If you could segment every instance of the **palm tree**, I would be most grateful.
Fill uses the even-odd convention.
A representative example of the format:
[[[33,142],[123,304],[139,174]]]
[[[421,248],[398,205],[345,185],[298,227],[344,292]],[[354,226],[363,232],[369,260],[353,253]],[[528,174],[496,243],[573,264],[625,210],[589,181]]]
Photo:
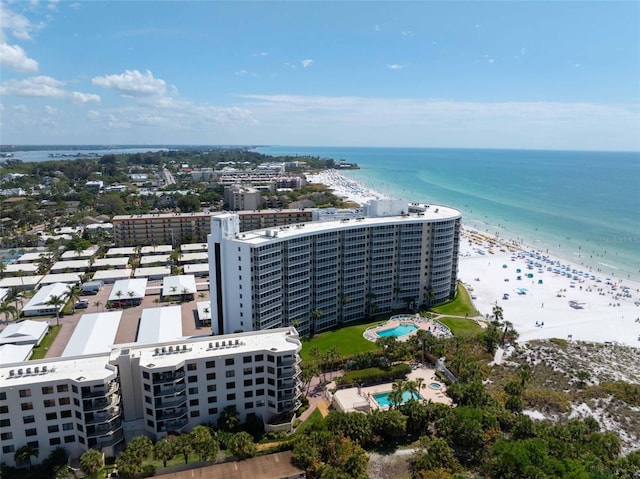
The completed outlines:
[[[167,461],[171,459],[175,456],[177,452],[174,444],[165,438],[157,442],[154,446],[154,458],[162,461],[164,469],[167,467]]]
[[[14,317],[17,313],[17,312],[16,308],[7,301],[4,301],[0,303],[0,314],[4,314],[5,318],[5,324],[9,324],[9,316]]]
[[[119,302],[124,294],[122,290],[118,290],[115,294],[115,296],[118,298]]]
[[[309,332],[310,336],[314,336],[316,329],[316,325],[317,321],[323,315],[323,311],[318,309],[316,309],[310,312],[310,325]]]
[[[417,382],[418,381],[410,380],[404,384],[404,391],[409,392],[411,397],[410,401],[411,400],[415,400],[418,396],[419,398],[419,386]]]
[[[0,262],[0,278],[2,278],[4,277],[4,273],[7,267],[6,263],[2,262]]]
[[[31,469],[31,457],[37,457],[39,453],[38,449],[31,445],[26,445],[17,449],[14,454],[14,459],[16,463],[26,463],[28,468]]]
[[[95,301],[93,304],[96,309],[97,309],[104,304],[100,301]]]
[[[72,302],[72,310],[74,314],[75,312],[75,302],[79,299],[82,294],[82,290],[81,289],[78,285],[74,284],[72,285],[68,285],[68,290],[67,288],[66,294],[67,298]]]
[[[403,394],[405,391],[405,382],[401,379],[397,379],[392,385],[392,391],[388,393],[388,399],[390,403],[392,408],[397,408],[402,404],[403,400]]]
[[[25,295],[24,291],[23,291],[16,287],[11,287],[8,294],[5,300],[8,301],[13,301],[15,306],[16,310],[18,309],[18,302],[22,300],[23,299]]]
[[[52,295],[49,299],[46,304],[54,307],[55,309],[56,318],[57,322],[57,325],[59,325],[59,316],[61,307],[65,305],[66,303],[66,299],[64,296]]]

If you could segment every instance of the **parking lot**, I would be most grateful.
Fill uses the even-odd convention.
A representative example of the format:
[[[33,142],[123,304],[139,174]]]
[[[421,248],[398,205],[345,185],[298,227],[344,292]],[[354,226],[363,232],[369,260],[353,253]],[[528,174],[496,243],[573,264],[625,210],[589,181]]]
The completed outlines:
[[[197,293],[193,301],[183,302],[161,302],[162,280],[148,281],[145,296],[139,306],[107,309],[106,305],[114,284],[104,285],[96,295],[84,295],[80,298],[88,300],[89,304],[86,309],[76,309],[75,313],[65,315],[60,317],[60,323],[62,327],[55,340],[45,356],[49,358],[61,356],[82,315],[106,311],[122,311],[121,319],[115,340],[115,344],[123,344],[135,342],[142,311],[148,308],[154,308],[171,305],[180,305],[182,313],[182,331],[184,336],[188,336],[210,334],[211,329],[209,325],[202,325],[198,319],[196,303],[209,300],[209,287],[208,278],[196,278]],[[50,323],[55,325],[55,317]]]

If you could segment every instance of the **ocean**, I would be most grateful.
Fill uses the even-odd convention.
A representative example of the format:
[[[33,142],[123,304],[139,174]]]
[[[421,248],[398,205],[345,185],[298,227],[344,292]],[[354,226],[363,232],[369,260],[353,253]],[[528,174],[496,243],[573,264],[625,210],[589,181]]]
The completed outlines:
[[[459,209],[466,225],[509,239],[517,239],[527,245],[600,272],[605,276],[640,279],[640,152],[606,152],[458,149],[325,147],[290,147],[270,146],[256,149],[261,153],[269,155],[308,155],[359,163],[360,170],[344,170],[345,175],[379,192],[395,198],[446,205]]]

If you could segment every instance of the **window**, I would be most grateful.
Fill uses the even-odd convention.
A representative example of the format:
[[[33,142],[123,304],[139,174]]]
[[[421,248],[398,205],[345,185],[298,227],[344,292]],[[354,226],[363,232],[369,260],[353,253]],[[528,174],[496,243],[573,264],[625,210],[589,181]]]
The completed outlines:
[[[54,390],[52,386],[45,386],[47,387],[42,387],[42,394],[45,395],[49,394],[53,394]]]
[[[57,425],[52,425],[48,426],[48,432],[50,433],[54,433],[59,432],[59,426]]]
[[[65,431],[73,430],[74,428],[74,423],[64,423],[62,426],[62,430]]]
[[[51,420],[56,420],[57,418],[57,413],[55,412],[51,412],[53,413],[46,413],[46,420],[50,421]]]
[[[270,374],[275,374],[275,368],[270,366],[267,368],[267,372]]]
[[[225,365],[228,366],[233,366],[234,364],[234,358],[228,358],[226,359],[225,360]]]
[[[48,400],[44,400],[44,407],[48,408],[51,407],[55,407],[55,400],[51,399],[46,399]]]
[[[259,400],[257,401],[256,402],[256,406],[259,407],[263,407],[265,403],[264,400]]]
[[[23,398],[26,397],[31,397],[31,390],[29,389],[23,389],[19,390],[19,397]]]
[[[4,454],[12,453],[15,451],[15,447],[13,445],[9,445],[7,446],[3,446],[2,450]]]
[[[192,399],[189,401],[189,405],[192,406],[198,406],[199,404],[199,399]]]
[[[207,386],[207,391],[210,392],[215,392],[217,390],[217,386],[215,384],[211,384]]]
[[[78,391],[78,390],[77,386],[73,385],[72,386],[72,391],[75,393],[79,392]]]
[[[10,419],[3,419],[1,420],[0,421],[0,427],[10,427]]]
[[[69,405],[70,403],[71,402],[69,397],[62,397],[64,398],[59,398],[59,402],[58,400],[60,406],[65,405]]]
[[[215,368],[215,361],[207,361],[205,364],[206,369]]]
[[[275,391],[271,389],[269,389],[267,390],[268,396],[273,397],[275,397]]]
[[[77,411],[75,411],[75,416],[77,419],[81,419],[82,417],[81,413],[80,413]]]
[[[57,438],[51,438],[49,441],[50,445],[52,446],[61,444],[61,442],[60,438],[56,437]]]
[[[145,383],[144,386],[144,390],[147,391],[151,391],[151,389],[150,385]]]
[[[217,401],[217,396],[212,396],[208,397],[208,403],[216,403]]]
[[[39,441],[35,440],[37,441],[31,441],[27,442],[27,445],[32,447],[36,449],[39,449]]]
[[[78,439],[81,444],[85,444],[85,441],[84,437],[80,436],[79,435]]]
[[[13,437],[12,432],[6,432],[0,434],[0,440],[4,441],[11,440]]]
[[[33,404],[30,402],[26,403],[22,403],[21,405],[21,409],[22,411],[31,410],[33,409]]]
[[[78,399],[76,398],[75,397],[73,401],[75,406],[80,406],[80,403]]]
[[[60,417],[63,418],[68,418],[72,416],[72,411],[70,410],[65,410],[60,412]]]
[[[233,393],[229,394],[227,394],[227,400],[230,401],[235,401],[236,397],[237,396]]]
[[[190,416],[191,417],[198,417],[200,416],[200,412],[197,410],[195,411],[191,411]]]
[[[197,364],[195,363],[189,363],[187,366],[187,370],[190,371],[198,370],[197,369]]]
[[[209,408],[208,413],[211,415],[217,414],[218,413],[218,409],[214,407],[215,408]]]
[[[25,435],[30,437],[31,436],[36,436],[37,434],[37,429],[35,428],[28,428],[30,429],[25,429]]]
[[[145,371],[143,371],[142,375],[144,379],[149,379],[150,377],[150,376],[149,372]]]
[[[253,391],[246,391],[244,392],[244,396],[245,398],[249,398],[253,397]]]
[[[64,392],[68,392],[69,390],[69,388],[67,384],[57,385],[57,390],[59,393]]]
[[[252,409],[254,407],[254,403],[252,402],[245,402],[245,406],[244,404],[245,409]]]
[[[275,362],[275,357],[272,355],[267,355],[267,358],[268,362]]]
[[[193,395],[198,394],[198,387],[192,387],[188,389],[188,394]]]
[[[206,375],[206,379],[209,380],[215,380],[216,378],[216,373],[209,373]]]
[[[83,425],[79,424],[77,424],[77,430],[82,431],[80,432],[84,432],[84,428]]]
[[[256,384],[264,384],[264,377],[258,377],[260,378],[256,378]]]
[[[255,373],[258,374],[264,373],[264,367],[262,366],[260,366],[255,368]]]
[[[191,383],[197,382],[197,376],[188,376],[188,382]]]
[[[145,396],[145,402],[149,404],[153,403],[152,402],[151,397],[147,396]]]
[[[251,375],[253,371],[252,368],[248,367],[250,368],[244,368],[243,370],[243,374],[246,375]]]
[[[249,387],[253,385],[253,380],[251,379],[245,379],[244,382],[244,387]]]
[[[0,392],[0,400],[5,400],[7,399],[6,392]]]
[[[66,443],[70,443],[75,442],[75,435],[66,435],[68,436],[64,436],[64,442]]]
[[[24,416],[23,419],[23,423],[25,424],[34,423],[35,421],[35,416],[31,415],[27,416]]]
[[[263,392],[266,390],[262,389],[257,389],[256,392],[256,396],[264,396],[265,393]]]
[[[225,377],[227,378],[231,378],[235,377],[235,371],[231,370],[229,370],[225,372]]]
[[[264,355],[262,354],[257,354],[259,355],[255,355],[255,360],[256,362],[263,361],[264,359]]]
[[[7,414],[8,412],[8,406],[0,406],[0,414]]]
[[[227,382],[226,385],[226,389],[234,389],[236,384],[235,382]]]
[[[150,420],[147,420],[147,426],[151,427],[152,429],[154,426],[154,421]]]

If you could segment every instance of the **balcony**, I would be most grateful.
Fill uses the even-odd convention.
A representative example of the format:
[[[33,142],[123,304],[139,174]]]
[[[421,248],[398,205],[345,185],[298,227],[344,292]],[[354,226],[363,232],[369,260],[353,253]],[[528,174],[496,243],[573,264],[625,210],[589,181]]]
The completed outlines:
[[[164,410],[156,412],[156,419],[159,421],[174,419],[179,418],[186,415],[188,411],[186,407],[181,407],[183,408],[178,408],[170,410]]]
[[[172,373],[164,373],[157,376],[154,375],[153,380],[153,384],[158,384],[169,383],[174,382],[180,379],[184,378],[185,374],[184,371],[177,371]]]
[[[84,401],[83,405],[83,409],[85,412],[96,411],[104,410],[118,405],[120,401],[120,395],[114,395],[107,398],[89,399]]]
[[[160,391],[154,392],[154,396],[156,397],[171,396],[178,394],[182,392],[186,389],[186,385],[184,383],[180,384],[179,384],[174,387],[166,388],[158,390]]]
[[[87,429],[87,437],[94,437],[107,436],[113,434],[118,431],[119,431],[122,425],[122,421],[121,420],[109,425],[98,426],[91,430]]]
[[[185,418],[174,421],[167,422],[158,426],[158,430],[161,432],[168,431],[180,431],[188,423],[188,419]]]
[[[114,393],[120,389],[120,384],[118,384],[118,381],[111,381],[107,386],[107,388],[95,389],[87,393],[82,392],[82,399],[89,399],[98,397],[102,397],[109,396]]]
[[[187,399],[185,395],[179,396],[174,398],[158,400],[155,406],[156,409],[177,408],[186,404]]]
[[[85,424],[87,425],[103,423],[110,422],[120,417],[120,407],[112,407],[107,412],[94,414],[90,414],[86,415],[91,417],[85,419]]]
[[[114,432],[107,435],[101,437],[97,440],[96,445],[100,448],[109,447],[107,446],[112,446],[124,440],[124,436],[121,428]]]

